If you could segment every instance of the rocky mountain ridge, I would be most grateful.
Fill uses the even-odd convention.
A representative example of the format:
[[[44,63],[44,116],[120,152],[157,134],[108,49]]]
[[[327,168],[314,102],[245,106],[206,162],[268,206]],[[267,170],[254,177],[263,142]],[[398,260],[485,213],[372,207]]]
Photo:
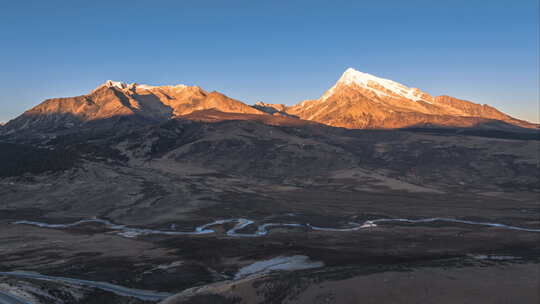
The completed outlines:
[[[537,128],[537,125],[511,117],[488,105],[482,105],[448,96],[440,96],[434,97],[416,88],[411,88],[388,79],[384,79],[348,68],[334,86],[327,91],[318,100],[307,100],[296,105],[279,110],[306,120],[311,120],[333,126],[355,129],[378,128],[386,129],[433,125],[449,127],[474,127],[503,128],[511,126],[516,126],[526,128]]]
[[[307,100],[292,106],[259,102],[251,106],[218,92],[208,92],[197,86],[176,85],[172,86],[153,86],[135,83],[129,84],[109,80],[87,94],[74,97],[48,99],[19,116],[0,128],[0,134],[11,134],[20,131],[31,131],[36,130],[40,132],[63,130],[92,123],[122,119],[130,119],[140,123],[156,123],[178,118],[195,118],[194,112],[209,110],[246,115],[243,119],[253,118],[265,122],[272,122],[301,120],[292,124],[301,124],[306,121],[353,129],[387,129],[411,127],[456,127],[494,129],[509,131],[521,131],[529,129],[538,129],[538,125],[511,117],[488,105],[482,105],[448,96],[440,96],[434,97],[416,88],[411,88],[388,79],[384,79],[348,68],[334,86],[327,91],[318,100]],[[261,115],[283,116],[288,119],[259,119]],[[238,115],[224,115],[230,119],[239,119]]]
[[[3,133],[13,133],[18,131],[37,130],[54,130],[70,128],[83,125],[90,122],[103,121],[128,117],[148,122],[160,122],[189,114],[195,111],[214,109],[224,112],[251,114],[264,114],[264,113],[237,100],[228,97],[218,92],[208,92],[199,87],[182,85],[170,86],[156,86],[140,85],[135,83],[129,84],[109,80],[92,91],[88,94],[74,97],[48,99],[7,123]]]

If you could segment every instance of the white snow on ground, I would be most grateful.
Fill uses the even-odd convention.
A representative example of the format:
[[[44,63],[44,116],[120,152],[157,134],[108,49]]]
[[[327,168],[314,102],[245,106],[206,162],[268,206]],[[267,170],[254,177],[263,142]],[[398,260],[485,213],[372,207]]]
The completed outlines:
[[[318,261],[311,261],[308,256],[298,255],[286,257],[281,256],[277,257],[267,260],[258,261],[254,263],[244,267],[239,270],[235,276],[235,279],[239,279],[255,274],[263,274],[268,273],[274,271],[290,271],[295,270],[316,268],[323,267],[325,263]]]

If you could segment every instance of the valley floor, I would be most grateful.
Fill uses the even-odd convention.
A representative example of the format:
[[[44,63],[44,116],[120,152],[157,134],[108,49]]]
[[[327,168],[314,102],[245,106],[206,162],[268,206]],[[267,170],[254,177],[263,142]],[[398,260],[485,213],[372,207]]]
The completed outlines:
[[[225,234],[238,223],[226,223],[210,227],[215,233],[195,235],[123,234],[116,229],[92,221],[73,226],[41,227],[25,224],[13,224],[19,220],[32,220],[50,223],[71,223],[75,219],[92,218],[83,211],[76,217],[42,215],[39,210],[27,208],[4,209],[0,226],[0,272],[22,271],[108,283],[153,293],[169,294],[180,293],[163,303],[359,303],[467,303],[538,303],[540,233],[487,226],[450,222],[386,222],[352,231],[329,231],[308,229],[304,226],[268,228],[268,234],[257,237],[241,237]],[[534,229],[540,229],[538,206],[535,193],[497,193],[458,195],[394,190],[378,191],[353,191],[336,188],[331,183],[306,189],[292,186],[285,190],[254,193],[230,191],[216,195],[221,199],[207,204],[205,208],[188,210],[190,220],[178,219],[174,228],[168,219],[158,223],[136,225],[125,215],[109,219],[115,223],[123,223],[131,227],[158,229],[165,231],[193,231],[193,227],[228,217],[239,216],[255,220],[255,225],[242,227],[237,233],[253,234],[258,225],[265,223],[296,223],[322,227],[350,227],[352,222],[362,223],[367,220],[381,218],[414,218],[442,217],[473,221],[498,223]],[[52,280],[46,281],[0,273],[0,289],[3,303],[18,303],[4,299],[9,295],[34,303],[155,303],[156,299],[137,298],[90,286]],[[306,269],[272,266],[267,268],[286,271],[256,271],[251,274],[239,275],[245,269],[253,269],[258,262],[296,256],[305,257]]]
[[[509,165],[490,168],[488,175],[476,172],[474,160],[464,162],[477,176],[470,177],[461,170],[437,172],[449,178],[430,178],[408,171],[402,175],[382,169],[353,167],[333,170],[318,175],[298,177],[292,172],[287,178],[252,176],[204,167],[163,157],[146,163],[117,165],[113,163],[85,161],[78,167],[56,173],[0,178],[0,303],[66,304],[181,303],[246,303],[338,303],[538,303],[540,252],[540,212],[539,195],[533,173],[534,145],[523,142],[521,146],[510,143],[508,147],[525,151],[514,158],[531,163],[525,173]],[[491,183],[490,175],[502,177],[501,168],[522,177],[513,187],[506,175],[502,181]],[[511,158],[495,150],[497,157]],[[398,221],[389,219],[408,219],[412,221]]]

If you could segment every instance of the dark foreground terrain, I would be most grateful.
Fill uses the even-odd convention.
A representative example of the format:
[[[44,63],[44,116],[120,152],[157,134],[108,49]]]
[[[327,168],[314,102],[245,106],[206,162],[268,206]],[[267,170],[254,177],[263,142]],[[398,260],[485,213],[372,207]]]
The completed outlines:
[[[2,138],[0,193],[0,303],[293,303],[538,303],[540,278],[540,212],[538,178],[539,142],[533,135],[463,133],[420,130],[387,131],[347,130],[316,125],[296,126],[275,126],[249,121],[202,122],[175,120],[158,125],[131,127],[128,122],[115,122],[113,128],[78,130],[76,134],[62,131],[47,135]],[[225,219],[230,221],[194,229],[199,226]]]

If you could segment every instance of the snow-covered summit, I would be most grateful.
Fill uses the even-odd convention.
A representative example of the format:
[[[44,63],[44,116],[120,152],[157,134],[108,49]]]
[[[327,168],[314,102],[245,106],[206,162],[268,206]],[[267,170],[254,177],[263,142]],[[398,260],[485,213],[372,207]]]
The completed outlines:
[[[422,100],[422,97],[425,93],[416,88],[410,88],[404,85],[394,81],[358,71],[352,68],[348,68],[342,75],[334,87],[333,87],[322,96],[321,99],[325,100],[333,94],[335,89],[338,85],[350,85],[354,84],[374,92],[380,96],[389,96],[390,94],[400,96],[415,101]]]

